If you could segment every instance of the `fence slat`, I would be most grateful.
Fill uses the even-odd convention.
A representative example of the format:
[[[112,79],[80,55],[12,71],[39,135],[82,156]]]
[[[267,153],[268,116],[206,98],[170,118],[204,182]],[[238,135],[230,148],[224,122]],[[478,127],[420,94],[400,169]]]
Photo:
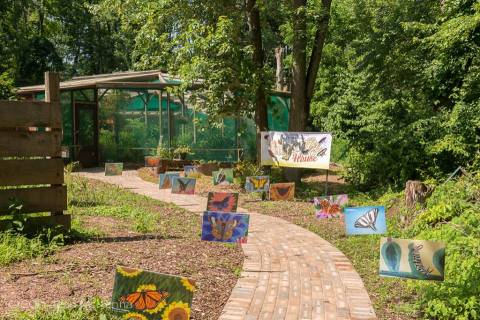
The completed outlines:
[[[61,132],[38,132],[16,131],[14,132],[0,132],[0,157],[7,157],[38,156],[43,157],[47,156],[54,157],[61,157]]]
[[[26,101],[0,101],[0,128],[31,127],[49,127],[57,129],[61,129],[61,114],[59,111],[60,107],[58,102],[54,103]]]
[[[69,230],[71,226],[71,215],[59,215],[55,216],[51,216],[31,217],[27,219],[25,225],[24,232],[29,233],[34,233],[46,227],[60,226],[63,230]],[[10,222],[12,220],[6,219],[8,220],[0,220],[0,231],[4,231],[9,229],[11,227]]]
[[[0,161],[0,186],[34,185],[37,184],[63,184],[64,180],[64,176],[63,171],[64,167],[62,159],[41,159],[37,160],[8,160]]]
[[[67,209],[67,190],[65,186],[54,186],[52,187],[29,188],[15,189],[10,189],[0,190],[0,215],[7,215],[11,213],[8,210],[9,205],[12,203],[11,199],[18,199],[23,206],[20,213],[47,212],[59,212]]]

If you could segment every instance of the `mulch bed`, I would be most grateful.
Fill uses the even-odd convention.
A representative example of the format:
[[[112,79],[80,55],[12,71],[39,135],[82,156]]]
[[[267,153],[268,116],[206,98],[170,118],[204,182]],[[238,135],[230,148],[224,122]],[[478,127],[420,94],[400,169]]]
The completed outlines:
[[[33,308],[37,302],[52,305],[60,302],[76,304],[96,296],[108,301],[111,297],[115,270],[116,265],[125,265],[152,271],[188,277],[196,281],[197,289],[194,295],[191,319],[214,319],[218,318],[236,283],[243,261],[243,254],[240,246],[200,241],[200,217],[184,211],[185,219],[198,219],[198,232],[193,230],[186,235],[164,239],[155,234],[141,234],[129,230],[129,225],[120,219],[109,217],[76,216],[84,227],[93,227],[101,232],[102,236],[86,241],[68,245],[50,256],[16,263],[0,268],[0,315],[8,313],[16,309],[27,310]]]

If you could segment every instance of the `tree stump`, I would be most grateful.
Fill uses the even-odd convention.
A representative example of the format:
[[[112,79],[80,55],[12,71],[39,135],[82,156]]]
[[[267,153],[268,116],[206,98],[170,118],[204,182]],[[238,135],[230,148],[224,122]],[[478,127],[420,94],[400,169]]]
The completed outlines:
[[[410,180],[406,182],[405,193],[405,203],[408,208],[414,208],[417,204],[424,205],[427,197],[430,193],[431,189],[420,181]]]

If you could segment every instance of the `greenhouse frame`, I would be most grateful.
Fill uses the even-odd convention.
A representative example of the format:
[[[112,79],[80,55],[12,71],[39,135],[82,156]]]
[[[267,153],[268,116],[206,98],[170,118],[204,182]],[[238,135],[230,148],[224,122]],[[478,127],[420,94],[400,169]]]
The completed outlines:
[[[179,146],[189,146],[193,153],[188,156],[188,160],[231,162],[255,158],[255,125],[252,119],[240,117],[225,117],[215,122],[210,121],[206,111],[191,101],[198,96],[194,94],[200,85],[195,84],[184,91],[178,92],[181,80],[159,70],[128,72],[78,77],[60,84],[63,119],[63,145],[70,161],[79,161],[83,167],[97,166],[101,163],[116,161],[131,163],[143,163],[144,156],[157,154],[157,150],[172,150]],[[269,130],[287,131],[290,100],[289,92],[272,91],[269,96],[268,116]],[[19,88],[18,93],[23,99],[36,100],[44,100],[44,85]]]

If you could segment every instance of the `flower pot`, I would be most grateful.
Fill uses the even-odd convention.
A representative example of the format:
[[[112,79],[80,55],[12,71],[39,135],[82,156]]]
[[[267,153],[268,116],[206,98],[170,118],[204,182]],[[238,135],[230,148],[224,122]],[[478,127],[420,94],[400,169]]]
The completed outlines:
[[[158,167],[160,164],[161,158],[158,156],[145,156],[145,167]]]

